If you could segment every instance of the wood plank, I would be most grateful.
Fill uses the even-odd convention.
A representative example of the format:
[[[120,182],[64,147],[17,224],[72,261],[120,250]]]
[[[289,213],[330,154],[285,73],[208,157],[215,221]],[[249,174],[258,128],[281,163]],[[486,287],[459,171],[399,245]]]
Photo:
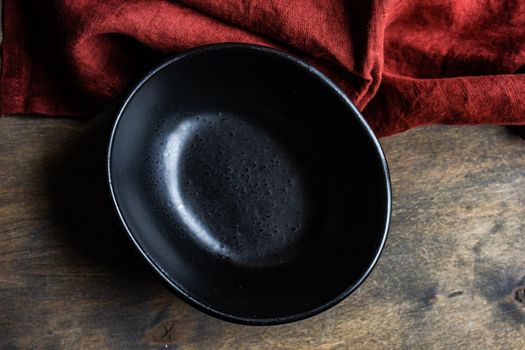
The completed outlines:
[[[291,349],[304,348],[329,349],[456,348],[469,349],[490,348],[519,349],[525,347],[525,196],[525,142],[502,127],[425,127],[382,140],[391,170],[394,193],[394,210],[390,235],[382,258],[370,277],[358,291],[333,309],[311,319],[287,325],[268,327],[240,326],[213,319],[195,310],[164,289],[153,277],[130,247],[117,225],[102,191],[103,121],[24,117],[0,117],[0,348],[99,348],[256,349]]]

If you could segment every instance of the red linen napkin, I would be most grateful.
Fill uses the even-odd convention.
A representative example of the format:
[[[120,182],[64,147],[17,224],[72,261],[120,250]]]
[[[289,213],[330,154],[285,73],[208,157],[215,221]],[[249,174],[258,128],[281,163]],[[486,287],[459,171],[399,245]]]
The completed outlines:
[[[106,101],[116,97],[127,85],[164,56],[199,45],[221,42],[244,42],[260,44],[288,51],[316,66],[334,80],[351,98],[380,135],[396,133],[421,124],[438,123],[469,124],[487,123],[502,124],[525,124],[525,76],[519,73],[525,64],[525,2],[493,0],[346,0],[185,0],[179,1],[143,0],[3,0],[3,35],[0,112],[4,114],[21,113],[38,113],[50,115],[82,115],[96,113]]]

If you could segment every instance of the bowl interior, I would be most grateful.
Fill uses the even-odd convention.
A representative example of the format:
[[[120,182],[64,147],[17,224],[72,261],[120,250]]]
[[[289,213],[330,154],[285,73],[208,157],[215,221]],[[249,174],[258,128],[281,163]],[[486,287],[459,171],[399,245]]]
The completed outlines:
[[[381,150],[356,111],[326,79],[291,58],[270,50],[239,45],[231,45],[195,50],[166,64],[143,81],[123,107],[113,133],[109,155],[109,172],[113,196],[122,220],[137,246],[170,285],[195,304],[220,317],[246,323],[279,323],[308,316],[328,307],[344,297],[361,282],[376,261],[383,244],[388,223],[390,198],[388,176]]]

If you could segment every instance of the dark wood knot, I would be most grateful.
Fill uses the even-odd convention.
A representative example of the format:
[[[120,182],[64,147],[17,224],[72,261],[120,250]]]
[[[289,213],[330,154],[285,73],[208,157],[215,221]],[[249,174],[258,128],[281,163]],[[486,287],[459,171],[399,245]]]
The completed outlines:
[[[525,288],[521,288],[517,290],[516,290],[514,294],[514,299],[520,303],[525,303]]]

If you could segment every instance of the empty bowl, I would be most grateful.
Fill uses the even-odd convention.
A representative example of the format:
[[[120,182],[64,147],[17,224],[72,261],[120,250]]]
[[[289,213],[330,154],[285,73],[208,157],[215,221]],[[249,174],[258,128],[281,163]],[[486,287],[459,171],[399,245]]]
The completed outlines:
[[[386,161],[377,139],[359,112],[335,84],[314,68],[285,53],[259,46],[240,44],[218,44],[190,50],[170,59],[153,70],[134,88],[118,111],[111,135],[107,160],[107,168],[112,199],[124,227],[141,254],[169,287],[185,300],[205,312],[225,320],[246,324],[264,325],[284,323],[309,317],[329,308],[347,296],[363,282],[377,261],[386,238],[390,215],[391,192]]]

